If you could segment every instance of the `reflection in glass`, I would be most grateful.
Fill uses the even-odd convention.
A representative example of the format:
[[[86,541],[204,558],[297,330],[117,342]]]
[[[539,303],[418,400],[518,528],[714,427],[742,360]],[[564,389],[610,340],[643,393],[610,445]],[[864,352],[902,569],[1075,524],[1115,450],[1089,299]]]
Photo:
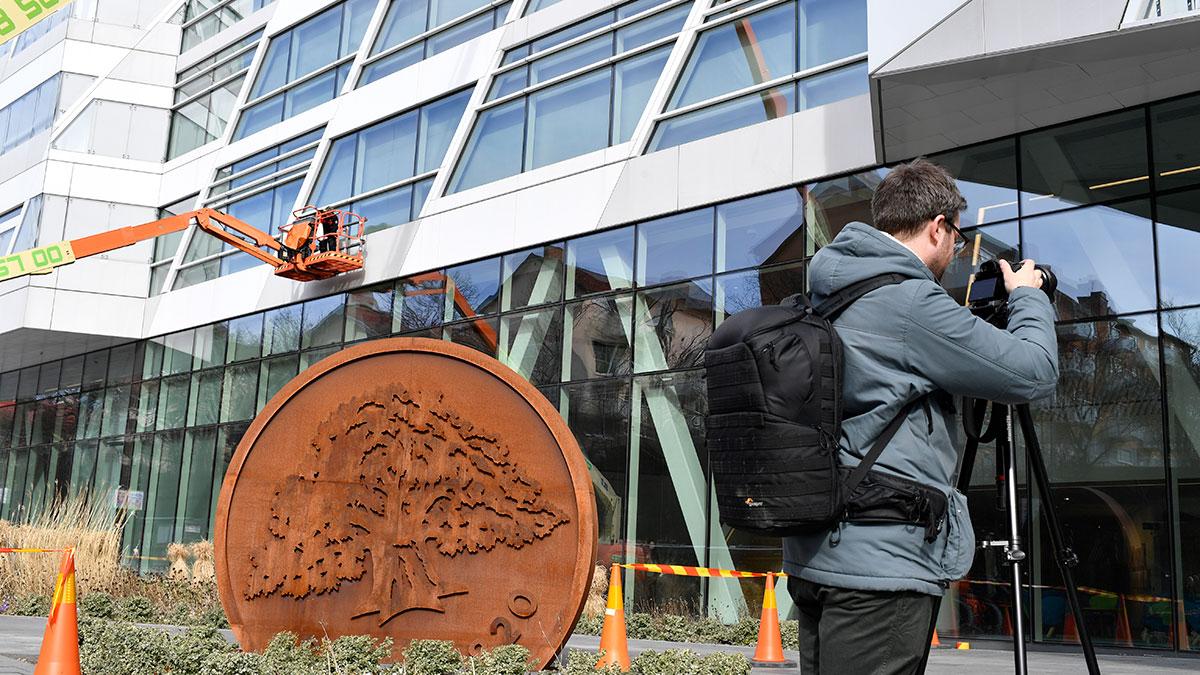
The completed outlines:
[[[256,404],[256,411],[262,409],[266,404],[284,385],[299,373],[299,355],[292,355],[270,359],[265,359],[261,362],[261,366],[258,383],[258,392]]]
[[[1151,106],[1150,110],[1156,180],[1156,188],[1160,190],[1200,183],[1200,97],[1194,96]]]
[[[562,297],[563,283],[563,244],[555,244],[504,255],[503,259],[502,310],[506,311],[560,301]]]
[[[535,385],[558,383],[561,363],[562,321],[562,312],[558,307],[525,313],[504,316],[500,323],[498,359]]]
[[[265,324],[263,342],[266,356],[292,351],[296,351],[299,347],[301,310],[300,305],[292,305],[271,310],[265,313]]]
[[[973,274],[977,272],[980,264],[988,260],[1005,259],[1011,263],[1019,260],[1019,226],[1016,222],[987,226],[964,231],[969,243],[952,261],[942,276],[941,284],[958,304],[964,303]]]
[[[613,379],[563,385],[560,389],[559,410],[580,445],[587,462],[596,497],[600,548],[597,553],[597,563],[609,564],[614,555],[623,556],[625,552],[623,530],[628,461],[629,426],[631,386],[626,379]]]
[[[1137,109],[1029,134],[1021,138],[1022,214],[1028,215],[1143,193],[1149,190],[1145,117],[1143,110]]]
[[[717,272],[796,260],[804,257],[803,229],[804,207],[801,193],[793,188],[727,203],[717,207]]]
[[[221,392],[222,372],[220,368],[204,371],[192,374],[190,386],[190,397],[187,416],[187,426],[193,426],[214,424],[219,421],[219,407]]]
[[[166,569],[167,545],[175,541],[175,519],[182,455],[182,432],[165,432],[155,436],[147,493],[145,497],[145,524],[141,541],[141,563],[140,570],[144,572]]]
[[[620,62],[614,67],[614,119],[612,125],[613,144],[629,141],[645,109],[650,96],[661,75],[671,48],[669,45]],[[679,8],[686,10],[686,5]]]
[[[703,432],[706,404],[703,379],[698,371],[636,377],[633,381],[630,460],[629,519],[626,538],[632,550],[626,553],[633,561],[706,566],[708,493],[705,480],[707,461]],[[671,600],[699,597],[700,589],[699,579],[683,576],[638,574],[625,590],[633,594],[635,608],[642,612]]]
[[[1096,207],[1023,220],[1024,254],[1042,264],[1050,264],[1058,279],[1056,303],[1059,320],[1124,313],[1153,309],[1156,305],[1152,234],[1148,202],[1139,200],[1112,206]]]
[[[227,338],[226,362],[230,363],[249,358],[261,356],[263,324],[262,313],[230,320]]]
[[[184,427],[188,406],[190,378],[187,374],[163,379],[160,386],[157,420],[156,428],[160,430]]]
[[[625,289],[632,287],[634,227],[626,227],[570,240],[567,244],[567,267],[566,294],[568,299],[605,291]]]
[[[1164,308],[1200,302],[1200,278],[1196,266],[1197,258],[1196,253],[1200,248],[1200,191],[1190,190],[1183,192],[1159,196],[1157,200],[1157,244],[1160,302]]]
[[[445,307],[445,275],[439,271],[400,280],[396,284],[395,299],[393,307],[392,332],[401,333],[426,329],[440,325],[444,319]]]
[[[703,352],[713,328],[712,279],[704,278],[690,282],[637,293],[635,307],[635,350],[634,371],[638,372],[699,366],[703,365]]]
[[[221,422],[248,420],[254,416],[257,411],[256,406],[256,399],[258,368],[258,363],[251,362],[246,364],[226,367],[224,374],[224,380],[221,401],[221,411],[220,418]]]
[[[392,331],[392,288],[388,286],[377,286],[349,292],[347,296],[344,340],[349,342],[367,338],[385,337]]]
[[[344,318],[343,317],[344,295],[339,294],[332,296],[311,300],[304,303],[303,314],[301,348],[306,349],[340,342],[342,338]]]
[[[451,268],[446,271],[446,293],[449,300],[445,316],[445,320],[468,318],[475,315],[496,313],[499,309],[500,269],[500,258],[492,258]]]
[[[747,309],[780,303],[784,299],[794,294],[804,292],[805,268],[804,263],[793,263],[769,268],[750,270],[722,275],[716,278],[715,295],[715,308],[716,326],[734,314]]]
[[[1175,589],[1183,608],[1182,624],[1177,632],[1181,639],[1176,646],[1193,650],[1200,648],[1200,538],[1192,536],[1189,524],[1200,522],[1200,415],[1195,414],[1200,408],[1200,309],[1168,311],[1162,314],[1162,348],[1165,367],[1173,501],[1177,512],[1171,515],[1171,522],[1179,524],[1181,528],[1176,539],[1181,570]]]
[[[607,147],[609,138],[609,114],[611,87],[611,73],[609,69],[601,69],[529,95],[527,108],[528,120],[526,169],[536,168]]]
[[[958,188],[967,201],[967,209],[960,215],[959,228],[992,223],[1018,217],[1015,140],[1008,139],[1000,141],[935,155],[930,160],[946,169],[955,177]]]
[[[833,239],[847,223],[854,222],[873,223],[871,201],[876,187],[888,173],[888,169],[874,169],[844,177],[817,182],[801,188],[805,193],[807,237],[810,255]]]
[[[493,318],[479,318],[469,321],[448,325],[444,327],[443,339],[470,347],[476,350],[493,357],[497,355],[498,340],[497,319]]]
[[[479,115],[451,182],[450,192],[456,192],[520,173],[522,169],[522,149],[524,141],[524,118],[525,100],[522,98],[485,111]]]
[[[713,273],[713,231],[714,209],[707,208],[687,212],[643,223],[637,229],[637,280],[639,287],[677,280]]]
[[[216,439],[216,428],[190,430],[186,432],[180,479],[178,502],[175,518],[178,530],[176,541],[186,543],[206,539],[209,535],[209,507],[214,487],[212,477]]]
[[[612,297],[604,297],[568,304],[565,309],[563,366],[564,380],[588,379],[603,376],[628,375],[632,370],[632,328],[633,298],[628,295]]]
[[[668,148],[754,124],[786,116],[795,111],[795,88],[790,86],[772,88],[677,116],[658,123],[648,149],[654,151]]]

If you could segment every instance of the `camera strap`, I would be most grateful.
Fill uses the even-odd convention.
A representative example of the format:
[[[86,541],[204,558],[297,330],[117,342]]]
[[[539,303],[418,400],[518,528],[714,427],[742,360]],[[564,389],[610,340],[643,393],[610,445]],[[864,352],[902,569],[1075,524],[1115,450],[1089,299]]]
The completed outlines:
[[[907,416],[919,406],[930,394],[923,394],[907,404],[895,415],[876,440],[868,452],[851,472],[843,486],[843,494],[850,495],[859,485],[881,455],[883,451],[894,437]]]

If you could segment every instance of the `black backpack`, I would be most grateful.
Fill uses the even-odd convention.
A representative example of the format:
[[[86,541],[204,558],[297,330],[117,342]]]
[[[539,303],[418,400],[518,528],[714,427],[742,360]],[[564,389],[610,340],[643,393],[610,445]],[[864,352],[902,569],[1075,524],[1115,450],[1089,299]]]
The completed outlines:
[[[753,533],[784,536],[831,529],[847,516],[847,496],[854,493],[915,402],[908,404],[891,422],[856,468],[840,468],[839,455],[842,415],[842,344],[831,323],[840,312],[869,291],[907,279],[900,274],[887,274],[860,281],[840,291],[815,309],[804,294],[791,296],[778,305],[744,310],[725,321],[711,336],[704,360],[708,395],[707,442],[721,523]]]

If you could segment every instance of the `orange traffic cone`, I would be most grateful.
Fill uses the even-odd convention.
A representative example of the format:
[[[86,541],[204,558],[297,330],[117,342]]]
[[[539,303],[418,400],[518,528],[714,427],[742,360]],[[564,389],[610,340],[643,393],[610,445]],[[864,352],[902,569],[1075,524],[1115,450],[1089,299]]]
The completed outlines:
[[[934,629],[930,645],[932,647],[940,647],[941,645],[936,629]]]
[[[1079,643],[1079,639],[1074,615],[1068,606],[1062,635],[1062,641],[1070,643]]]
[[[774,583],[774,573],[767,573],[766,584],[756,650],[751,664],[756,667],[795,667],[796,663],[785,659],[783,652]]]
[[[52,606],[35,671],[35,675],[77,675],[81,673],[76,602],[76,587],[73,549],[67,549],[64,553],[60,570],[56,583]]]
[[[1115,638],[1122,646],[1133,647],[1132,635],[1127,610],[1126,600],[1122,594],[1118,599],[1118,605],[1117,609],[1119,614],[1116,618],[1116,633]]]
[[[607,604],[600,643],[603,654],[597,664],[597,669],[614,664],[619,666],[622,671],[628,671],[631,666],[628,648],[625,619],[623,607],[623,595],[619,565],[612,565]]]

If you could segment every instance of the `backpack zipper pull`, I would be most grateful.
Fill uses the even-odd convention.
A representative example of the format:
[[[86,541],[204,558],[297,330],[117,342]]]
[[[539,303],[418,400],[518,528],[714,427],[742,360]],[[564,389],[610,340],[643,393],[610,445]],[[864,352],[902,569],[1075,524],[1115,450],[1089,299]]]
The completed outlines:
[[[774,341],[772,341],[760,350],[763,353],[767,354],[769,362],[776,371],[780,370],[775,358]]]

